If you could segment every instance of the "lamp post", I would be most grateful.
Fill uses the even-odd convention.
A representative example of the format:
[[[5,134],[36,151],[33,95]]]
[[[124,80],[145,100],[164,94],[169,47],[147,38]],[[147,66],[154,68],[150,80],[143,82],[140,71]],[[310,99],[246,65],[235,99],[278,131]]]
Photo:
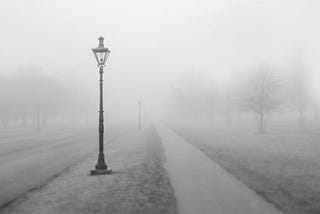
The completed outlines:
[[[139,100],[138,104],[139,118],[139,129],[141,129],[141,101]]]
[[[94,170],[91,170],[91,175],[111,174],[112,172],[111,168],[108,167],[105,162],[104,151],[104,126],[103,105],[103,68],[110,53],[109,49],[104,47],[104,41],[103,43],[104,38],[101,36],[97,39],[99,40],[99,44],[97,48],[92,48],[92,51],[97,61],[97,64],[99,68],[100,78],[99,83],[100,81],[100,95],[99,116],[99,150],[98,161],[96,165]]]
[[[40,115],[39,117],[40,113],[40,104],[38,101],[37,105],[36,109],[37,108],[36,112],[37,110],[36,115],[36,127],[37,131],[40,131],[40,117],[39,119]]]

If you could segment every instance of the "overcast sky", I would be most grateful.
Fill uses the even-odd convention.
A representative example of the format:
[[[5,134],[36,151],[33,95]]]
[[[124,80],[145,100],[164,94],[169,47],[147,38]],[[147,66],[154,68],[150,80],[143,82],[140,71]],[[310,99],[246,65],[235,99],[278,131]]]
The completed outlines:
[[[146,0],[128,1],[122,0],[20,0],[0,0],[1,49],[0,74],[25,64],[34,64],[42,66],[46,71],[63,78],[75,78],[84,81],[93,88],[97,86],[98,71],[90,48],[96,47],[100,35],[104,36],[106,45],[112,50],[107,64],[105,77],[106,95],[118,105],[133,107],[139,99],[158,105],[156,101],[165,95],[180,73],[194,69],[213,77],[221,84],[232,80],[233,72],[249,67],[261,61],[266,61],[280,67],[285,66],[302,52],[309,69],[313,71],[315,91],[320,92],[319,86],[320,32],[319,24],[320,16],[320,1],[314,0],[211,0],[164,0],[160,1]]]

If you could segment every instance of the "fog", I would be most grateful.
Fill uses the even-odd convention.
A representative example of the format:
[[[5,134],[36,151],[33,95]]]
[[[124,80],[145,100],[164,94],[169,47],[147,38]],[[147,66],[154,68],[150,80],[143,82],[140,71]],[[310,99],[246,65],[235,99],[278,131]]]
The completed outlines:
[[[136,119],[140,99],[144,113],[157,118],[186,117],[176,113],[183,104],[177,98],[177,91],[189,94],[190,102],[204,102],[215,99],[217,108],[211,103],[203,104],[207,110],[196,110],[203,114],[209,114],[211,104],[217,114],[225,115],[224,94],[228,91],[237,102],[232,104],[234,109],[239,109],[244,112],[243,95],[233,93],[245,90],[243,86],[264,65],[270,69],[277,80],[281,82],[277,94],[283,102],[275,111],[295,112],[288,103],[290,81],[297,72],[304,76],[302,84],[306,86],[305,92],[310,102],[305,108],[311,111],[319,103],[320,95],[319,69],[320,45],[319,39],[320,33],[318,25],[320,3],[316,1],[281,0],[265,1],[252,0],[180,1],[148,1],[144,0],[132,1],[115,1],[111,0],[101,1],[64,1],[32,0],[28,1],[2,0],[0,4],[1,47],[0,52],[1,57],[0,72],[2,80],[7,82],[9,89],[1,86],[3,100],[7,99],[11,93],[21,90],[22,85],[8,80],[17,77],[26,76],[25,81],[43,82],[41,78],[35,79],[28,77],[28,71],[37,70],[61,86],[61,105],[67,105],[68,111],[74,113],[83,120],[85,113],[93,121],[97,118],[98,102],[98,69],[91,51],[98,43],[97,38],[101,35],[105,37],[105,44],[112,51],[105,67],[104,82],[106,117],[111,120]],[[203,86],[201,90],[196,86],[190,88],[188,81]],[[16,99],[33,96],[31,92],[27,95],[16,95]],[[32,103],[42,103],[42,97]],[[44,98],[46,91],[40,87]],[[188,112],[187,106],[182,108]]]
[[[170,213],[277,214],[284,213],[301,214],[320,213],[320,134],[320,1],[314,0],[97,0],[0,0],[0,213],[149,213]],[[105,66],[93,53],[109,53]],[[104,48],[100,42],[104,36]]]

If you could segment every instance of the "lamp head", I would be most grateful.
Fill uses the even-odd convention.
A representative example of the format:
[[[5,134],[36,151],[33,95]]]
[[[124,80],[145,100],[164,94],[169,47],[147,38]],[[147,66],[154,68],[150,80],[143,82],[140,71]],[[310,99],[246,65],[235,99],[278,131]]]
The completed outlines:
[[[104,66],[108,57],[110,53],[110,51],[109,49],[104,47],[104,39],[101,35],[98,39],[99,41],[98,47],[94,48],[92,48],[92,51],[95,57],[98,64],[98,66]]]

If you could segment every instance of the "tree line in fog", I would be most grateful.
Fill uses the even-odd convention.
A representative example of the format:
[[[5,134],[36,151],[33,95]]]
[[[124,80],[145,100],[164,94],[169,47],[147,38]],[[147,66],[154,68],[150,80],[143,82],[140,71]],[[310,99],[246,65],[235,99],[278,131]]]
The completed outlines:
[[[50,122],[65,122],[80,117],[78,116],[85,117],[89,98],[87,93],[80,87],[71,87],[74,85],[72,78],[68,83],[61,80],[46,73],[40,68],[36,66],[25,66],[3,74],[0,78],[0,124],[2,127],[17,126],[29,127],[34,126],[38,123],[44,126]]]
[[[232,120],[235,114],[247,115],[252,114],[256,120],[258,125],[258,130],[261,134],[265,132],[266,122],[270,115],[277,113],[285,118],[285,116],[296,118],[298,128],[304,128],[307,114],[312,114],[315,120],[318,118],[318,104],[310,86],[310,82],[308,74],[308,70],[302,61],[297,60],[289,67],[285,71],[275,68],[265,62],[245,72],[240,72],[242,76],[236,74],[230,78],[230,83],[226,84],[222,87],[215,87],[215,83],[220,80],[211,81],[213,77],[209,77],[198,75],[196,71],[192,73],[187,73],[178,79],[177,84],[172,88],[173,94],[173,102],[171,103],[174,107],[175,113],[183,117],[190,117],[194,119],[200,119],[215,120],[216,117],[223,118],[228,126],[232,126]]]

